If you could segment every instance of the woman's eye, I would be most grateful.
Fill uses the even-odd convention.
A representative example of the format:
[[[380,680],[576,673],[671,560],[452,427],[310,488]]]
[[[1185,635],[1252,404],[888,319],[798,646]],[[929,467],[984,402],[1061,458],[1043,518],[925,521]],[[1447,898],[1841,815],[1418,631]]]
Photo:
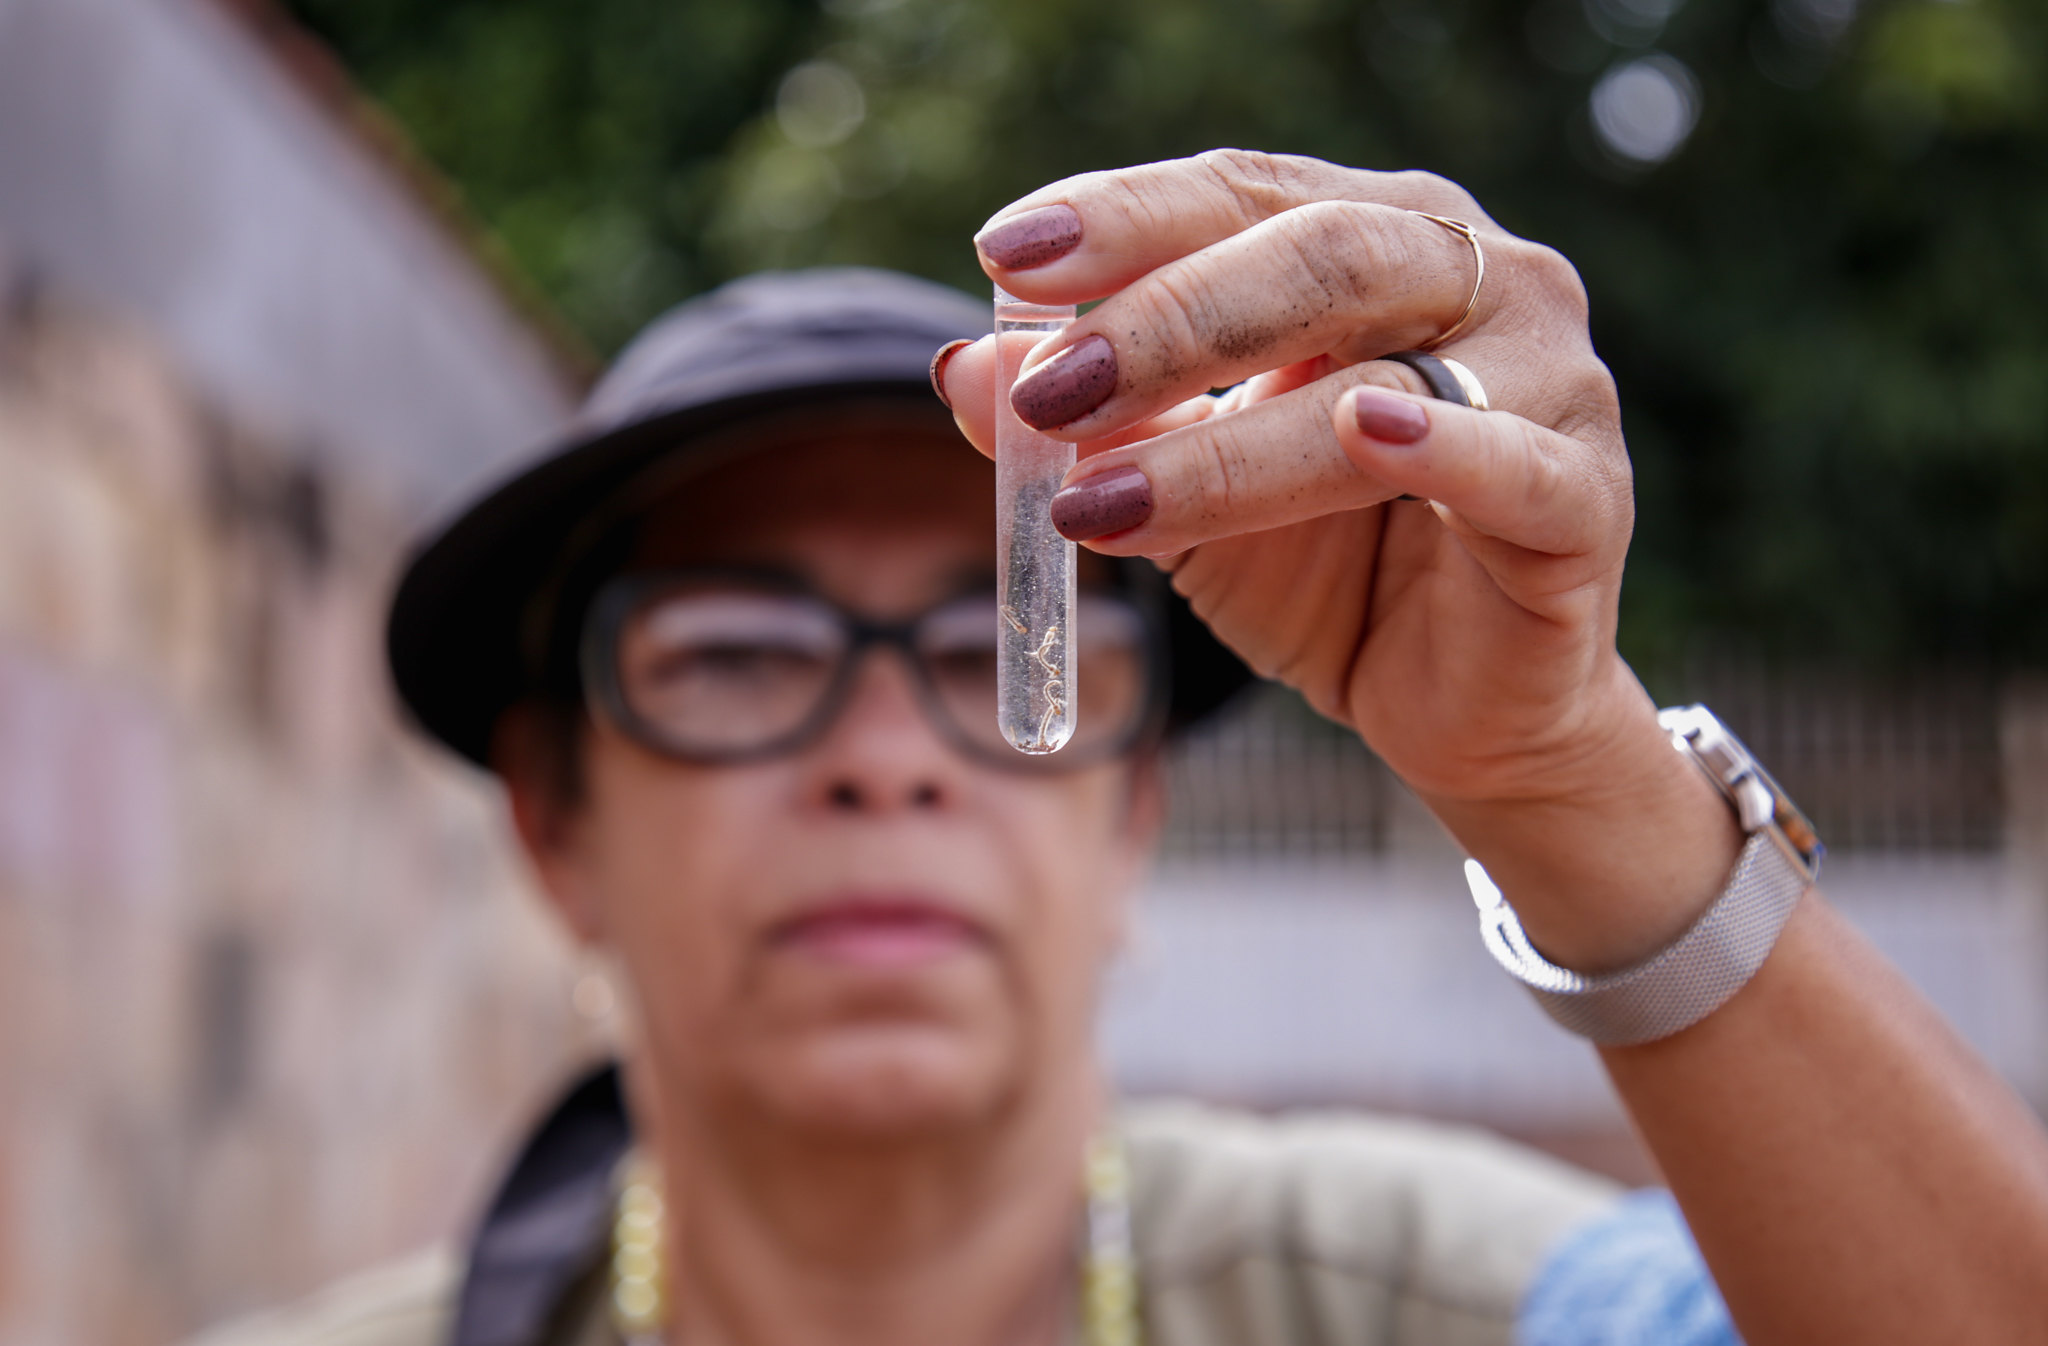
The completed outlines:
[[[659,677],[768,677],[811,671],[825,662],[816,652],[794,647],[759,644],[734,644],[702,645],[669,651],[658,661],[655,671]]]

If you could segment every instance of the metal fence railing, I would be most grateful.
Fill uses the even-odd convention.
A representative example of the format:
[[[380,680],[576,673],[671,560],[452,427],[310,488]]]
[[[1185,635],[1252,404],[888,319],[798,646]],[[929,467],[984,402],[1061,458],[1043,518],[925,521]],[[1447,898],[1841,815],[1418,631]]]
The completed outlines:
[[[1210,723],[1188,734],[1167,759],[1170,811],[1165,850],[1173,858],[1319,857],[1378,853],[1388,848],[1390,815],[1402,785],[1356,736],[1315,714],[1297,695],[1276,686],[1255,688]]]
[[[1986,673],[1950,670],[1881,678],[1844,670],[1777,671],[1734,661],[1698,665],[1685,679],[1686,698],[1707,703],[1743,738],[1810,816],[1834,849],[1918,852],[1990,851],[2002,843],[2004,806],[1999,749],[2000,700],[1997,679]],[[1324,858],[1385,853],[1395,836],[1390,825],[1404,787],[1354,736],[1324,720],[1284,688],[1259,688],[1176,746],[1167,762],[1172,804],[1165,849],[1172,859]]]
[[[1805,809],[1830,847],[1841,850],[1964,851],[1996,849],[2002,843],[2005,813],[1999,734],[2001,701],[1996,677],[1976,670],[1921,671],[1909,675],[1871,676],[1836,670],[1769,671],[1752,663],[1702,663],[1687,681],[1693,698],[1712,706]]]

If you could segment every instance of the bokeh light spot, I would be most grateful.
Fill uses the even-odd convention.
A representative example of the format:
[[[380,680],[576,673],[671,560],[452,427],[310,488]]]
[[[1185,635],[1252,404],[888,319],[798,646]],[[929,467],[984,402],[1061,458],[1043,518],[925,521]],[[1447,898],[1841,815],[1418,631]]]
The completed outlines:
[[[858,80],[843,67],[831,61],[817,60],[798,65],[785,74],[777,92],[776,115],[779,126],[791,142],[804,148],[819,149],[843,143],[860,127],[867,114],[866,100]]]
[[[1590,96],[1591,121],[1604,147],[1630,165],[1650,165],[1667,159],[1681,147],[1698,122],[1700,98],[1698,82],[1686,65],[1661,52],[1619,65],[1602,77]]]

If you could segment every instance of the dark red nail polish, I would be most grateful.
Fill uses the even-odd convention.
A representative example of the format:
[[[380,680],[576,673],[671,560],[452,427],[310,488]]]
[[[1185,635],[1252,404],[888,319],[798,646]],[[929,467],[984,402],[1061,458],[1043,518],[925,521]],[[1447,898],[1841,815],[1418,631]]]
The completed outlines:
[[[1123,466],[1091,476],[1057,492],[1050,501],[1050,515],[1055,528],[1070,541],[1086,541],[1137,527],[1148,520],[1154,508],[1152,490],[1143,472],[1135,466]]]
[[[998,267],[1008,270],[1025,270],[1048,264],[1072,252],[1081,242],[1081,222],[1077,212],[1069,205],[1058,204],[1026,211],[1003,221],[976,237],[975,242],[986,257]]]
[[[971,339],[961,338],[942,346],[933,356],[929,366],[929,375],[934,390],[941,402],[951,411],[952,405],[945,391],[943,377],[945,368],[950,359],[960,351],[973,343]]]
[[[1377,388],[1363,387],[1354,392],[1354,412],[1360,432],[1373,439],[1392,444],[1407,445],[1418,442],[1428,434],[1430,427],[1428,415],[1421,405]]]
[[[1114,351],[1107,339],[1095,334],[1053,356],[1018,380],[1010,392],[1011,407],[1026,425],[1048,431],[1076,420],[1099,407],[1116,390],[1117,364]]]

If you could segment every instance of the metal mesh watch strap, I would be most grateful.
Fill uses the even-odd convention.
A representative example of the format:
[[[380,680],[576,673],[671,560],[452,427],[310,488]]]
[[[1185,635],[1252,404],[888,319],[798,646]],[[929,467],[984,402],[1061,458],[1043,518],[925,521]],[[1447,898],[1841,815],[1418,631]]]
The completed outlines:
[[[1634,968],[1590,978],[1547,962],[1530,944],[1512,910],[1475,862],[1467,862],[1477,902],[1484,883],[1494,902],[1481,910],[1482,938],[1495,959],[1526,985],[1542,1007],[1562,1026],[1601,1045],[1631,1045],[1671,1035],[1699,1021],[1729,999],[1759,969],[1799,899],[1812,883],[1767,834],[1759,831],[1746,842],[1726,890],[1681,938]]]
[[[1480,914],[1483,941],[1496,960],[1527,987],[1550,1016],[1567,1029],[1600,1044],[1618,1046],[1652,1041],[1684,1030],[1721,1006],[1757,972],[1802,895],[1815,883],[1823,850],[1803,816],[1734,736],[1702,706],[1663,711],[1659,717],[1676,747],[1713,780],[1749,835],[1722,895],[1674,942],[1636,967],[1592,978],[1552,964],[1533,948],[1509,904],[1477,861],[1466,861],[1466,876]]]

